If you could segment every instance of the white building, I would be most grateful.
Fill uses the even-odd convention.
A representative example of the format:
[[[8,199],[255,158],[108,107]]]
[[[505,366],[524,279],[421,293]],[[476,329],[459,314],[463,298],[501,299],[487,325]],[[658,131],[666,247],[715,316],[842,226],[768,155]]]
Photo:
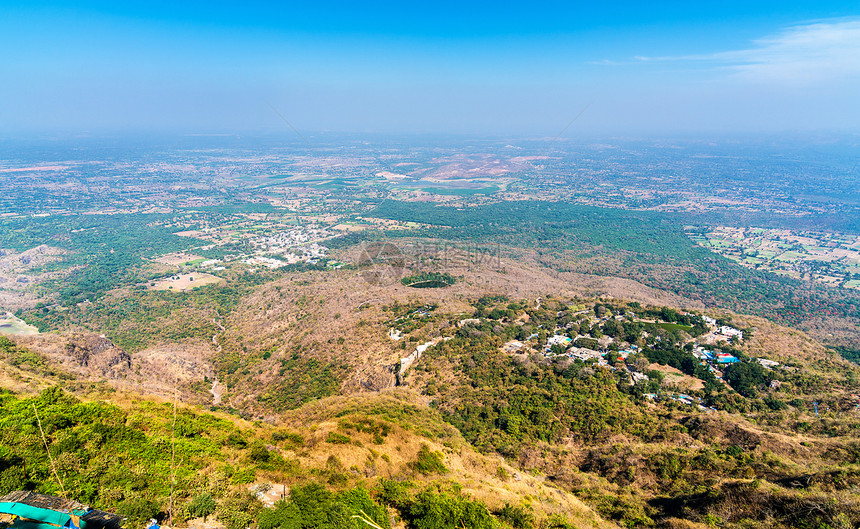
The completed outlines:
[[[548,346],[559,345],[565,347],[572,342],[571,338],[565,335],[554,335],[548,339],[547,344]]]
[[[722,326],[718,328],[718,333],[729,338],[734,337],[743,338],[743,332],[739,330],[729,326]]]
[[[520,351],[526,346],[521,342],[516,340],[512,340],[504,344],[503,348],[502,348],[504,352],[509,353],[515,353]]]

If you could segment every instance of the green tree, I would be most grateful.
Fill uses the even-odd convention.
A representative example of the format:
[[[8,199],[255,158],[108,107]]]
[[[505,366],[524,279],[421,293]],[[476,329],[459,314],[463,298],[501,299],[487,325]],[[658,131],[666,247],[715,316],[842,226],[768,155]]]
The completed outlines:
[[[499,526],[486,507],[482,503],[471,501],[461,497],[442,493],[423,492],[419,494],[408,513],[411,525],[415,529],[461,529],[465,527],[471,529],[497,529]]]

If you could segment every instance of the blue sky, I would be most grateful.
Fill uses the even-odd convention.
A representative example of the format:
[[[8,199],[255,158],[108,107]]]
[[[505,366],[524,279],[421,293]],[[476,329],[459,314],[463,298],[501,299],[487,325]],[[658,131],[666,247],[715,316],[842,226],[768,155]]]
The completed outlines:
[[[638,134],[649,133],[838,130],[858,131],[860,119],[860,5],[856,2],[625,2],[580,4],[573,2],[466,3],[252,2],[173,3],[169,2],[0,2],[0,133],[134,131],[229,132],[278,131],[286,126],[270,104],[301,131],[474,133],[555,137],[586,104],[589,108],[565,134]]]

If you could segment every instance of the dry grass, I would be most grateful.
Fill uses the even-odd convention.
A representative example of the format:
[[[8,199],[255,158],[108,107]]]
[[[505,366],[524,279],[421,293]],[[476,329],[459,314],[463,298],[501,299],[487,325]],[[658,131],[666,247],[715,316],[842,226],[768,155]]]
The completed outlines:
[[[286,455],[297,459],[303,467],[323,469],[331,467],[333,461],[360,479],[381,477],[393,479],[408,478],[423,484],[439,481],[454,481],[462,485],[463,493],[488,505],[491,510],[501,508],[507,503],[514,505],[529,504],[539,518],[561,513],[578,526],[613,527],[572,494],[554,486],[541,475],[525,473],[515,468],[498,455],[485,455],[477,452],[450,426],[442,422],[435,412],[424,405],[421,397],[412,391],[397,388],[374,395],[330,397],[283,415],[282,425],[304,433],[306,440],[304,446]],[[371,434],[338,427],[340,419],[370,416],[379,419],[380,415],[367,415],[368,411],[389,409],[389,418],[396,414],[396,409],[411,407],[422,412],[418,424],[402,419],[390,420],[391,430],[381,444],[375,444]],[[443,454],[448,474],[424,476],[413,471],[410,466],[423,445]],[[333,444],[325,441],[331,432],[349,436],[352,444]],[[443,435],[428,435],[424,428],[436,428],[447,433]]]
[[[0,310],[16,310],[20,308],[27,309],[32,308],[39,301],[43,299],[37,289],[38,285],[48,280],[58,278],[67,274],[70,270],[65,270],[50,272],[34,272],[34,270],[40,268],[49,263],[60,260],[67,252],[63,250],[45,245],[41,245],[21,252],[0,249]]]
[[[162,344],[128,356],[120,349],[114,346],[96,346],[84,363],[69,353],[68,345],[72,343],[91,348],[93,343],[110,343],[91,333],[71,333],[67,335],[51,333],[34,336],[16,337],[16,342],[20,345],[41,353],[52,367],[75,375],[76,380],[82,383],[106,382],[123,391],[140,392],[156,398],[170,398],[176,389],[180,390],[181,398],[189,402],[204,404],[212,398],[188,387],[206,378],[213,379],[214,371],[210,361],[211,352],[208,347],[193,343]],[[117,358],[128,358],[127,362],[118,362]]]
[[[478,270],[458,269],[450,272],[459,278],[455,285],[438,289],[415,289],[403,286],[394,278],[386,284],[371,284],[366,281],[367,269],[296,273],[262,287],[246,298],[228,319],[225,341],[251,351],[274,350],[270,362],[258,365],[258,382],[272,381],[276,373],[275,364],[293,346],[304,343],[317,357],[348,364],[353,368],[343,388],[347,392],[390,387],[395,382],[388,368],[411,351],[416,342],[410,342],[405,350],[389,338],[386,323],[392,316],[381,308],[393,304],[438,304],[437,314],[469,314],[473,309],[469,302],[482,296],[503,294],[510,298],[531,300],[549,295],[562,298],[593,296],[631,298],[644,303],[662,303],[679,300],[629,280],[568,273],[554,274],[539,266],[525,266],[502,258],[499,266]],[[412,335],[419,344],[438,335],[447,322],[435,325],[431,324]],[[254,393],[254,385],[249,384],[240,391]],[[348,262],[356,257],[347,253],[339,257]]]
[[[7,364],[0,362],[0,387],[18,394],[25,395],[33,395],[37,394],[42,390],[55,384],[53,380],[28,372]]]
[[[648,370],[655,370],[663,373],[665,376],[663,383],[665,385],[671,385],[685,391],[692,391],[704,389],[704,384],[702,380],[685,374],[678,369],[667,365],[653,363],[648,366]]]

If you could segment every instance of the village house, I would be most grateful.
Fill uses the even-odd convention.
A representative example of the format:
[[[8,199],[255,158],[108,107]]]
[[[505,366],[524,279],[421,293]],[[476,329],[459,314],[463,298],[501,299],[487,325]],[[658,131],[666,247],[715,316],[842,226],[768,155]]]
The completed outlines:
[[[735,338],[743,339],[743,332],[735,328],[729,326],[721,326],[717,329],[717,333],[725,337],[730,338]]]
[[[547,346],[551,347],[554,345],[558,345],[563,347],[567,347],[572,341],[572,339],[565,335],[554,335],[547,340]]]
[[[504,353],[509,353],[509,354],[518,352],[522,350],[525,346],[525,344],[519,341],[515,340],[511,340],[505,344],[502,349]]]

